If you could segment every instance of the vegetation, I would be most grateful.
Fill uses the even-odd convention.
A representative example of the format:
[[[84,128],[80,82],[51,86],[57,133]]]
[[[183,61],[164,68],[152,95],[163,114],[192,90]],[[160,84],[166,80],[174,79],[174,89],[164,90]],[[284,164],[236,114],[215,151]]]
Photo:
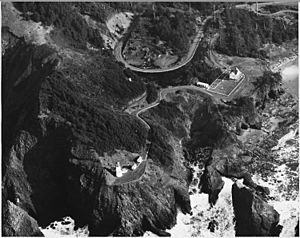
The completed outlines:
[[[280,87],[279,88],[282,78],[279,72],[275,73],[274,73],[270,71],[265,71],[263,75],[263,76],[256,78],[256,81],[252,83],[255,87],[254,92],[255,92],[259,95],[257,97],[261,99],[257,106],[259,106],[263,109],[268,99],[274,99],[278,97],[281,92]]]
[[[254,13],[242,9],[230,8],[226,5],[224,11],[221,16],[219,34],[220,34],[216,46],[217,51],[224,54],[231,55],[255,57],[262,57],[259,50],[262,45],[266,43],[273,43],[280,44],[283,42],[291,40],[298,37],[298,23],[296,19],[288,23],[283,20],[265,16],[257,15]],[[221,22],[225,28],[221,27]]]
[[[200,147],[206,147],[225,146],[225,142],[231,139],[228,131],[222,117],[218,113],[218,106],[208,101],[208,102],[204,104],[199,106],[199,109],[195,112],[193,120],[191,127],[191,139],[187,142],[186,147],[190,151],[196,151]]]
[[[206,15],[211,15],[215,9],[216,10],[221,8],[227,3],[215,2],[192,2],[191,5],[191,7],[197,10],[202,14],[200,15],[208,16]]]
[[[107,105],[111,105],[114,107],[120,108],[125,105],[131,100],[142,94],[145,90],[144,84],[137,75],[134,74],[131,70],[123,68],[121,64],[115,62],[110,54],[105,55],[101,55],[97,52],[91,52],[87,55],[85,55],[86,61],[75,65],[73,62],[65,63],[66,68],[63,72],[65,77],[71,79],[75,83],[76,81],[76,86],[80,92],[96,102],[99,101]],[[131,77],[131,81],[127,80]]]
[[[81,92],[81,89],[72,84],[61,72],[55,72],[50,76],[48,77],[42,85],[43,88],[41,98],[44,106],[46,104],[50,111],[61,116],[71,123],[71,128],[74,136],[79,139],[82,143],[93,146],[99,153],[112,150],[116,148],[126,149],[130,151],[137,151],[145,144],[147,132],[145,127],[135,118],[129,115],[113,110],[103,102],[98,102],[92,98],[89,98]]]
[[[150,82],[152,83],[148,83],[146,86],[147,94],[146,100],[148,104],[149,102],[149,104],[153,102],[157,99],[159,95],[158,96],[158,91],[154,83]]]
[[[183,85],[190,84],[194,83],[192,78],[196,78],[200,81],[210,84],[221,74],[221,70],[218,68],[214,68],[210,66],[205,62],[205,58],[207,54],[208,50],[208,45],[204,43],[200,43],[192,60],[185,66],[177,70],[170,72],[150,75],[146,75],[149,80],[154,81],[158,84],[164,87],[172,85]]]
[[[173,148],[172,147],[168,142],[168,131],[162,126],[152,121],[151,126],[151,130],[149,138],[152,143],[149,152],[149,156],[155,163],[159,165],[163,165],[163,168],[167,170],[168,171],[172,171],[172,167],[174,163],[172,156],[174,152]]]
[[[149,29],[150,35],[154,35],[160,39],[167,42],[168,46],[174,49],[174,54],[180,54],[187,51],[190,44],[189,43],[190,39],[195,33],[194,21],[186,15],[181,12],[172,13],[166,8],[159,8],[156,13],[157,15],[154,17],[152,13],[147,14],[146,16],[151,18],[151,28]]]
[[[191,38],[195,35],[195,20],[188,14],[173,9],[172,11],[161,4],[147,4],[140,16],[138,21],[134,21],[130,30],[128,30],[128,37],[124,39],[127,42],[130,52],[133,48],[135,52],[137,47],[142,49],[137,50],[137,55],[144,55],[146,48],[151,49],[152,54],[156,54],[156,55],[169,53],[181,56],[186,53],[186,52],[189,47]],[[136,46],[136,42],[142,40],[142,45]]]
[[[102,48],[103,44],[102,39],[99,32],[89,27],[85,20],[79,15],[79,10],[75,8],[74,3],[60,2],[18,2],[13,4],[18,10],[22,12],[25,18],[30,19],[36,22],[41,22],[47,26],[54,25],[55,27],[53,34],[58,37],[60,36],[72,46],[78,48],[86,48],[87,41],[91,44],[96,47]]]
[[[223,72],[218,68],[214,68],[208,65],[205,61],[205,57],[208,51],[208,45],[204,44],[200,44],[197,50],[193,59],[186,69],[186,72],[189,78],[195,77],[199,79],[199,81],[210,84]]]
[[[183,112],[178,108],[178,103],[172,102],[168,102],[164,100],[162,100],[160,104],[157,106],[151,109],[149,113],[145,115],[146,120],[154,120],[158,122],[162,126],[172,133],[173,135],[179,139],[181,139],[187,136],[186,131],[184,126],[185,122],[185,116]]]
[[[109,13],[110,13],[114,10],[112,8],[110,12],[109,6],[107,3],[99,2],[75,2],[74,4],[81,14],[86,15],[88,15],[93,19],[99,22],[104,23]]]

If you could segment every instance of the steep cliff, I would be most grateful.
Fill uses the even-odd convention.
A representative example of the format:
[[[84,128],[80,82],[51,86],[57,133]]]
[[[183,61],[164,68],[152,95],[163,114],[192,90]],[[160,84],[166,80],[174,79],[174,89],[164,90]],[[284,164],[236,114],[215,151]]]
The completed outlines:
[[[181,152],[185,159],[191,163],[200,163],[205,168],[201,177],[199,186],[201,191],[209,194],[209,202],[214,205],[218,198],[219,193],[223,187],[224,183],[221,177],[224,176],[231,178],[243,178],[246,185],[253,187],[266,194],[269,193],[268,189],[258,185],[252,181],[250,172],[247,168],[247,164],[254,163],[248,151],[244,150],[242,143],[237,138],[242,125],[251,128],[259,129],[261,125],[260,118],[256,108],[254,99],[247,96],[236,99],[227,104],[221,103],[207,95],[199,93],[195,91],[185,90],[175,93],[170,93],[165,100],[158,106],[143,115],[150,123],[159,123],[172,133],[176,138],[182,142]]]
[[[79,225],[89,225],[90,235],[142,235],[147,229],[162,235],[167,235],[164,230],[172,227],[176,221],[177,207],[181,207],[184,213],[190,213],[188,190],[188,171],[182,162],[177,162],[171,145],[167,143],[167,147],[159,152],[155,141],[150,149],[145,172],[140,180],[112,186],[107,185],[105,171],[99,161],[95,161],[90,152],[91,147],[100,155],[106,152],[114,153],[114,149],[124,149],[131,152],[140,152],[145,147],[148,134],[147,128],[135,117],[125,113],[120,110],[126,102],[134,98],[138,87],[143,90],[143,84],[137,76],[133,77],[133,84],[128,84],[121,67],[112,61],[111,56],[102,57],[86,50],[83,57],[74,50],[71,59],[47,45],[36,46],[19,39],[15,45],[7,48],[3,57],[3,138],[5,138],[3,145],[3,205],[9,209],[2,216],[6,222],[3,228],[3,235],[18,235],[27,236],[37,234],[37,226],[44,226],[67,215],[73,217]],[[114,67],[120,74],[115,78],[124,90],[135,90],[135,93],[121,94],[118,88],[107,84],[108,78],[102,76],[108,73],[109,67]],[[13,220],[18,218],[16,213],[22,213],[31,225],[26,229],[26,220],[17,228],[13,228]],[[171,138],[170,134],[161,131],[160,136],[167,140]],[[92,70],[89,66],[90,62],[94,62],[95,66]],[[182,172],[174,174],[174,170]],[[105,64],[105,70],[100,67]]]
[[[278,225],[279,221],[279,215],[277,211],[252,190],[246,187],[241,187],[235,183],[232,187],[232,194],[233,204],[236,222],[236,236],[279,236],[282,226]]]
[[[211,207],[215,204],[224,185],[222,177],[243,179],[246,188],[233,187],[233,196],[237,225],[237,235],[278,235],[280,231],[278,226],[279,214],[263,200],[270,194],[268,188],[256,184],[252,179],[251,170],[256,167],[259,159],[237,138],[248,128],[258,130],[262,128],[261,111],[269,99],[275,100],[280,93],[280,75],[268,72],[256,80],[251,87],[245,86],[246,93],[228,102],[193,89],[170,91],[158,105],[141,114],[142,120],[137,115],[124,112],[123,107],[146,93],[145,81],[164,79],[162,85],[170,85],[169,75],[144,76],[137,75],[117,62],[111,52],[102,48],[102,42],[98,32],[88,30],[89,26],[83,22],[82,14],[87,10],[95,20],[99,17],[92,6],[66,4],[60,5],[24,4],[18,5],[20,10],[17,27],[12,24],[3,28],[2,83],[2,142],[2,195],[3,219],[2,234],[6,236],[26,236],[41,235],[38,228],[66,216],[71,216],[79,227],[87,225],[91,236],[142,236],[146,230],[162,236],[170,235],[165,231],[175,225],[178,207],[185,214],[192,212],[188,190],[191,180],[192,164],[199,166],[200,191],[208,194]],[[105,154],[115,154],[117,149],[130,153],[141,154],[149,147],[145,169],[137,179],[124,181],[114,185],[107,181],[112,177],[110,169],[104,166],[99,158]],[[37,21],[40,17],[44,25],[54,24],[54,32],[46,32],[41,41],[33,40],[28,30],[22,37],[22,26],[33,24],[28,18]],[[44,16],[45,6],[51,6],[58,14]],[[183,76],[182,72],[174,78],[177,84],[184,83]],[[243,220],[242,214],[246,214],[249,219]],[[64,13],[64,5],[70,15]],[[28,14],[28,10],[33,10],[35,14]],[[87,47],[87,43],[99,48]],[[105,6],[100,4],[101,9],[105,11]],[[211,68],[204,72],[210,74]],[[96,158],[91,151],[97,153]]]

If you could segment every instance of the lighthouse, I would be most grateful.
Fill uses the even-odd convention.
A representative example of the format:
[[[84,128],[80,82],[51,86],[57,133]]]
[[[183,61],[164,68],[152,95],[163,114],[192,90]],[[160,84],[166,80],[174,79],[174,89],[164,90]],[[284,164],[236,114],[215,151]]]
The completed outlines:
[[[122,175],[123,175],[121,166],[119,162],[117,162],[116,169],[116,177],[122,177]]]

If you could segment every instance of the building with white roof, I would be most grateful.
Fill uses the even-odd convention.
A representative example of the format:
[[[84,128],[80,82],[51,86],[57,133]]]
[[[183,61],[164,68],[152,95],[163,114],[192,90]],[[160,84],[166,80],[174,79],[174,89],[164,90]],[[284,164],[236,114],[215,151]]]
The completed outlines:
[[[229,79],[236,80],[236,81],[240,80],[242,76],[242,73],[236,66],[235,69],[231,70],[230,74],[229,75]]]

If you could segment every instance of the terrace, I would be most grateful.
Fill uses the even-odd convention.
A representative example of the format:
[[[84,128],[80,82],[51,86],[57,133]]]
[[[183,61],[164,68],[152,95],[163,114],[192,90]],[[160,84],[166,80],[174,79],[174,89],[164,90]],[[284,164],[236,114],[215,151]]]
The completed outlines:
[[[218,94],[223,96],[230,97],[236,90],[244,81],[245,79],[245,75],[237,69],[237,72],[234,73],[233,70],[227,70],[220,75],[209,87],[207,90],[208,91],[212,93]]]

